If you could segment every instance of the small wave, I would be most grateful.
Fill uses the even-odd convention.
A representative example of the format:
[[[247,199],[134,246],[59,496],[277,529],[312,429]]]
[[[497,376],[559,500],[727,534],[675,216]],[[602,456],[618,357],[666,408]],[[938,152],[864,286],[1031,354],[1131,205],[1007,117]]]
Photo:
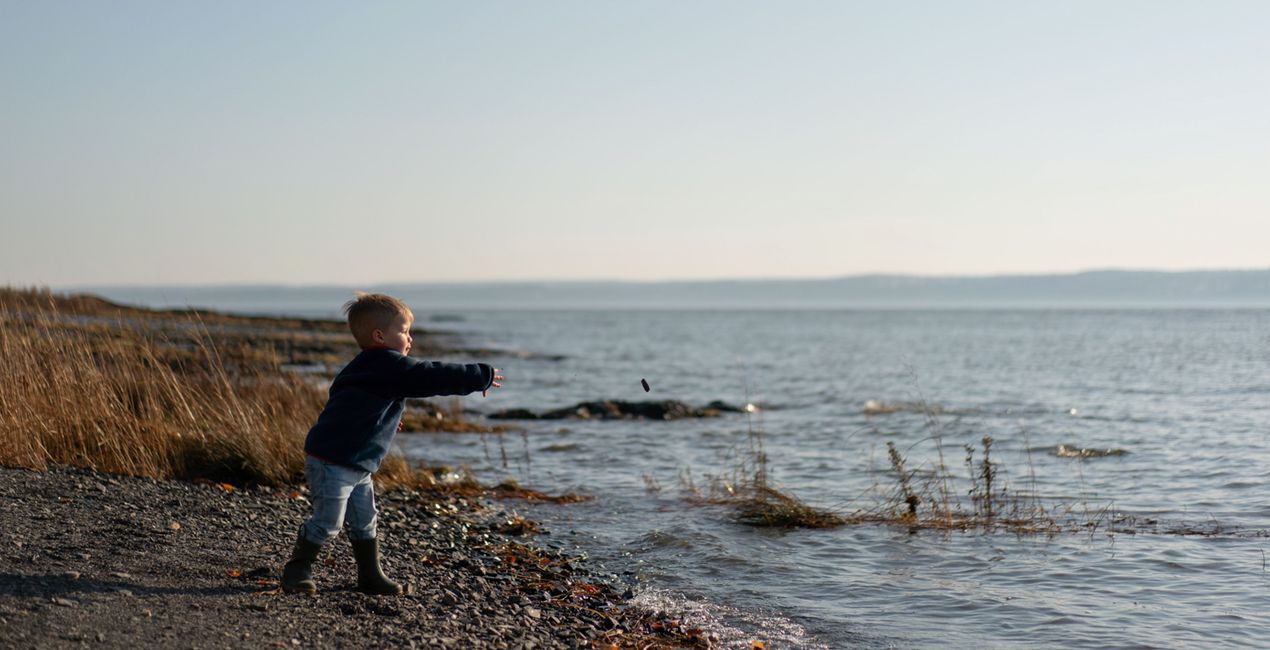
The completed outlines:
[[[685,538],[658,530],[654,530],[646,533],[639,538],[641,545],[653,548],[674,548],[689,549],[693,548],[693,544]]]
[[[1150,534],[1191,537],[1247,539],[1264,539],[1270,537],[1270,530],[1223,523],[1214,519],[1200,521],[1162,520],[1146,516],[1122,515],[1112,519],[1107,528],[1108,532],[1134,535],[1139,534]]]
[[[938,405],[929,404],[924,402],[889,402],[873,399],[865,401],[861,410],[864,415],[884,415],[902,412],[931,414],[935,415],[948,414],[956,414]]]
[[[875,415],[890,414],[904,410],[903,405],[899,404],[884,403],[878,400],[868,400],[863,404],[862,412],[867,415]]]
[[[547,452],[565,452],[578,450],[582,446],[578,443],[558,443],[545,446],[540,449],[540,451]]]
[[[1040,624],[1045,626],[1056,625],[1070,625],[1078,623],[1078,621],[1068,616],[1061,616],[1053,618],[1041,622]]]
[[[1220,487],[1223,489],[1239,489],[1258,488],[1264,486],[1263,482],[1259,482],[1237,480],[1225,483]]]
[[[983,409],[973,408],[951,409],[940,405],[923,402],[910,402],[906,401],[894,402],[889,402],[873,399],[865,401],[861,409],[863,415],[885,415],[903,412],[937,416],[943,415],[952,416],[985,415],[990,414]]]
[[[983,404],[978,406],[948,407],[923,401],[888,401],[876,399],[869,399],[864,402],[861,408],[861,413],[870,416],[909,413],[931,416],[941,416],[958,417],[969,416],[991,418],[1015,418],[1029,416],[1048,416],[1058,413],[1083,419],[1114,421],[1149,421],[1121,416],[1115,417],[1088,415],[1073,407],[1058,409],[1047,405],[1037,404],[1022,404],[995,402]]]
[[[732,648],[752,648],[755,641],[760,641],[767,647],[795,648],[813,650],[828,650],[829,646],[817,640],[802,626],[786,617],[770,612],[740,609],[689,597],[663,590],[647,589],[636,594],[632,604],[645,609],[664,613],[681,620],[685,627],[701,629],[711,642],[711,647]]]
[[[1045,450],[1057,457],[1064,458],[1095,458],[1127,455],[1130,452],[1121,448],[1110,448],[1100,449],[1084,448],[1074,445],[1060,444],[1051,448],[1045,448]]]

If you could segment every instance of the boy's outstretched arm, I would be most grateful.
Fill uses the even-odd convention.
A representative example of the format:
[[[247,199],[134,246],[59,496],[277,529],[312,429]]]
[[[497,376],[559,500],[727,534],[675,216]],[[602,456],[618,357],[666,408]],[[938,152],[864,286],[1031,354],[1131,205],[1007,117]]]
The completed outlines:
[[[457,395],[464,395],[479,391],[484,393],[492,387],[497,387],[496,381],[502,379],[490,365],[482,363],[463,364],[421,361],[403,356],[398,362],[398,371],[394,382],[397,393],[404,397],[423,397]]]

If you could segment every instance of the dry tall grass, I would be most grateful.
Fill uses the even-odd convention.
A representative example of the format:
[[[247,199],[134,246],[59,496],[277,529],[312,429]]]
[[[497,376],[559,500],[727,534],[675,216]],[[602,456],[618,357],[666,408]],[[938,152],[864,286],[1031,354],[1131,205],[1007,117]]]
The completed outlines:
[[[157,478],[203,478],[236,482],[275,484],[298,481],[303,471],[302,437],[322,407],[324,396],[320,389],[296,375],[279,369],[273,355],[260,355],[258,350],[218,348],[197,315],[118,308],[93,298],[56,296],[45,290],[0,289],[0,463],[41,470],[50,462],[92,468],[100,471]],[[184,326],[180,338],[171,336],[173,320]],[[253,363],[224,363],[225,355]]]

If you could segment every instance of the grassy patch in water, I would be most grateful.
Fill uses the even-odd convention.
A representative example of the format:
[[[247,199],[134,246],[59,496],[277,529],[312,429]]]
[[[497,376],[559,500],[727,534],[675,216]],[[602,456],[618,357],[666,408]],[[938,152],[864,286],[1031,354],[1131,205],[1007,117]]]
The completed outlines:
[[[708,476],[704,490],[698,488],[689,471],[680,475],[681,488],[690,503],[728,506],[733,509],[736,521],[750,526],[776,528],[832,528],[848,523],[848,519],[835,512],[808,505],[790,493],[772,486],[769,480],[768,458],[763,446],[763,433],[749,426],[748,450],[739,456],[735,467],[725,475]],[[655,478],[645,475],[644,480],[648,492],[657,492],[661,489]]]
[[[761,527],[790,528],[832,528],[849,522],[841,515],[809,506],[793,496],[769,487],[764,487],[736,505],[738,520],[744,523]]]
[[[936,432],[931,438],[939,451],[939,465],[932,471],[918,472],[908,468],[904,455],[890,442],[886,448],[894,484],[888,489],[879,487],[872,491],[876,499],[869,506],[852,511],[812,506],[771,484],[763,431],[749,423],[748,448],[735,454],[734,467],[722,475],[707,475],[704,489],[699,489],[689,472],[681,473],[680,484],[689,503],[728,506],[734,510],[736,521],[753,526],[783,528],[831,528],[844,525],[895,525],[911,529],[958,530],[1005,530],[1021,534],[1050,534],[1065,530],[1089,531],[1088,521],[1064,527],[1057,516],[1046,509],[1035,496],[1015,494],[999,474],[998,464],[992,458],[992,437],[983,436],[980,449],[965,446],[968,484],[962,489],[944,464],[937,411],[927,410],[928,423]],[[649,493],[661,490],[655,479],[644,477]],[[953,495],[966,494],[965,500]]]

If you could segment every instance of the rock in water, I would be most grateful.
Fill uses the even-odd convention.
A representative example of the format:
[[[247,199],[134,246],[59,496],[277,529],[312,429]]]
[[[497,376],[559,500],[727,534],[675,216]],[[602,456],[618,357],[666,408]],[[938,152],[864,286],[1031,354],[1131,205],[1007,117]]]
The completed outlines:
[[[489,419],[533,419],[554,420],[567,418],[589,420],[645,419],[650,420],[672,420],[686,418],[697,418],[718,417],[724,412],[741,412],[740,408],[716,401],[699,408],[674,400],[635,402],[608,400],[584,402],[568,407],[538,413],[523,409],[511,409],[490,414]]]

